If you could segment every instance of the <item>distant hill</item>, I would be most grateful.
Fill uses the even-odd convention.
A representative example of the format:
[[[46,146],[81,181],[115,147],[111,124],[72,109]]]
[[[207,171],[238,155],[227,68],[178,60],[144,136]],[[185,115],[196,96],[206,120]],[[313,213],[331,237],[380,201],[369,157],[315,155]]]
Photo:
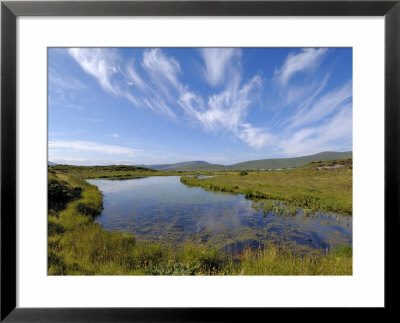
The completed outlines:
[[[166,170],[173,170],[192,171],[207,171],[216,170],[214,171],[221,170],[226,170],[226,166],[217,164],[212,164],[208,163],[204,164],[196,164],[176,163],[178,164],[174,164],[169,168]]]
[[[156,170],[162,170],[167,169],[173,164],[158,164],[150,165],[140,164],[135,166],[141,167],[145,167],[150,168]]]
[[[299,157],[289,158],[268,159],[249,161],[227,166],[227,169],[231,170],[250,169],[277,169],[298,167],[314,161],[324,161],[328,160],[339,159],[352,158],[352,151],[342,152],[331,152],[327,151],[312,155]]]
[[[266,159],[249,161],[226,166],[218,164],[211,164],[205,161],[190,161],[171,164],[141,165],[136,165],[157,170],[174,171],[174,170],[191,171],[226,170],[256,169],[280,169],[298,167],[314,161],[324,161],[328,160],[352,158],[352,151],[342,152],[331,152],[327,151],[312,155],[299,157],[289,158]]]
[[[56,165],[58,164],[50,161],[48,161],[48,164],[49,166]]]
[[[144,165],[137,165],[139,166],[151,168],[157,170],[166,170],[170,171],[177,170],[183,170],[187,171],[194,170],[223,170],[227,167],[223,165],[211,164],[205,161],[189,161],[185,162],[181,162],[172,164],[166,164]]]
[[[194,165],[208,165],[209,163],[205,161],[189,161],[185,162],[181,162],[172,164],[167,168],[175,168],[186,167]]]

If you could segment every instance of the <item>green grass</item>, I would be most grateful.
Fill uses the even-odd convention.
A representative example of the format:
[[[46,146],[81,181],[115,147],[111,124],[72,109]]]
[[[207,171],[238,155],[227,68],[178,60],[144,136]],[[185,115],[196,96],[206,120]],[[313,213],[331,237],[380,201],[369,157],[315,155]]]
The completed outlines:
[[[329,211],[352,215],[352,159],[346,159],[344,160],[336,160],[324,162],[314,162],[298,168],[290,170],[274,171],[249,171],[246,176],[241,172],[226,172],[224,176],[217,176],[210,178],[181,177],[181,182],[189,186],[198,186],[207,190],[245,194],[246,198],[260,199],[260,203],[267,207],[269,201],[283,201],[286,205],[302,208],[311,211]]]
[[[70,175],[86,179],[97,178],[120,179],[124,179],[137,178],[151,176],[177,176],[181,173],[172,171],[171,172],[165,171],[159,171],[143,167],[130,166],[124,165],[96,166],[85,166],[63,165],[56,165],[52,166],[49,166],[49,172],[60,174]]]
[[[302,166],[311,162],[318,161],[324,161],[336,159],[341,159],[352,158],[352,151],[342,152],[328,152],[328,151],[312,155],[299,157],[289,158],[266,159],[249,161],[228,166],[227,167],[228,170],[255,169],[270,169],[268,168],[276,169],[280,168],[282,169],[286,168],[290,168]]]
[[[232,271],[228,274],[255,275],[352,275],[352,247],[345,246],[334,249],[327,254],[316,253],[316,254],[303,255],[297,254],[292,251],[279,248],[275,246],[270,246],[262,251],[254,252],[250,251],[246,251],[240,266],[233,266]]]
[[[120,175],[127,174],[132,177],[145,174],[153,176],[165,175],[165,172],[157,172],[140,169],[124,169],[120,166],[113,166],[97,168],[58,165],[49,167],[48,179],[49,183],[48,248],[48,275],[55,275],[352,275],[352,247],[344,247],[326,252],[318,252],[303,254],[270,244],[264,250],[248,251],[234,258],[209,245],[190,243],[185,243],[178,247],[165,244],[151,243],[137,239],[132,235],[119,232],[108,232],[93,221],[102,209],[102,196],[97,187],[86,182],[83,178]],[[239,191],[243,181],[257,176],[251,172],[244,176],[240,176],[236,173],[210,178],[219,181],[230,178],[241,179],[234,182],[228,181],[235,191]]]

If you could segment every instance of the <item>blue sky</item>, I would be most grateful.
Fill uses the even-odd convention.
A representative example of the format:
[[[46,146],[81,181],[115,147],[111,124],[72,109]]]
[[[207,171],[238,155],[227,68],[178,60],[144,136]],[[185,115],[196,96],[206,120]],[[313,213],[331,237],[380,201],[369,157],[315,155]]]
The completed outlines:
[[[301,156],[326,151],[352,151],[352,48],[48,48],[48,138],[49,160],[58,163],[85,165],[126,164],[157,164],[196,160],[203,160],[213,163],[228,164],[257,159]]]

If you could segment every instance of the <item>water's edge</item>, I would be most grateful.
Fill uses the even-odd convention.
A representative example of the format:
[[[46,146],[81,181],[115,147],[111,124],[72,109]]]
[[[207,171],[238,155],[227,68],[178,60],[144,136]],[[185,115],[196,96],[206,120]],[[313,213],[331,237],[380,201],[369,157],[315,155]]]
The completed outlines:
[[[212,244],[230,252],[242,249],[246,245],[252,248],[261,248],[267,243],[282,244],[301,249],[328,249],[335,245],[352,243],[352,217],[319,212],[313,216],[304,216],[301,210],[290,217],[280,216],[273,212],[264,212],[256,209],[253,202],[242,195],[211,192],[195,187],[188,187],[179,182],[179,176],[157,176],[119,181],[115,179],[87,179],[89,183],[97,186],[102,193],[104,208],[102,213],[95,219],[108,231],[119,231],[132,233],[137,236],[153,242],[167,242],[174,245],[187,241]]]

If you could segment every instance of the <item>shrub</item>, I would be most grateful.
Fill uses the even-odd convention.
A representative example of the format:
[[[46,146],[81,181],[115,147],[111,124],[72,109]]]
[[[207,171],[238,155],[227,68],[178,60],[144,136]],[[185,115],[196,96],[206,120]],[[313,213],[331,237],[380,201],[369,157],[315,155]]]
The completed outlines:
[[[245,193],[245,197],[248,198],[254,197],[253,196],[253,191],[250,189],[246,189],[244,193]]]
[[[48,181],[48,206],[49,210],[59,211],[65,208],[68,203],[79,198],[81,194],[81,187],[71,187],[66,183],[52,179]]]

